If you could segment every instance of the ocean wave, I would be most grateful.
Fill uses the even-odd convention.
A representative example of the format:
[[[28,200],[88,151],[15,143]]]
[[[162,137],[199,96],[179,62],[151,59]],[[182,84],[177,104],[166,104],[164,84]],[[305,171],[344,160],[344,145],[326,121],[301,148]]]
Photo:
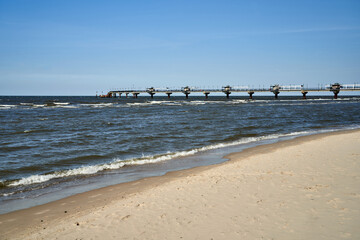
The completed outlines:
[[[106,170],[110,170],[119,169],[126,166],[131,166],[157,163],[174,159],[181,157],[191,156],[198,153],[216,149],[261,141],[268,140],[276,139],[285,137],[298,136],[302,135],[311,134],[311,131],[303,131],[301,132],[296,132],[285,134],[274,134],[265,136],[253,137],[249,137],[234,141],[230,142],[220,143],[216,144],[188,150],[184,151],[174,152],[151,156],[143,156],[139,158],[135,158],[124,160],[115,158],[112,162],[108,163],[95,165],[85,166],[79,168],[62,171],[46,174],[38,175],[34,175],[17,180],[12,181],[5,185],[12,187],[20,185],[27,185],[45,182],[51,180],[51,179],[68,177],[78,175],[89,175],[97,173]]]
[[[226,102],[228,104],[244,104],[249,103],[252,101],[250,100],[249,100],[245,99],[247,100],[241,99],[237,99],[232,101]]]
[[[35,104],[31,107],[38,108],[45,107],[48,105],[44,104]]]
[[[17,192],[11,192],[7,193],[4,193],[0,194],[0,197],[7,197],[12,195],[16,193]]]
[[[178,101],[146,101],[148,102],[143,102],[129,103],[125,103],[129,106],[134,106],[136,107],[141,106],[145,106],[160,105],[177,106],[181,106],[182,104],[182,102]]]
[[[80,107],[76,105],[75,105],[58,105],[51,107],[54,108],[66,108],[75,109]]]
[[[8,181],[0,181],[0,185],[4,185],[7,187],[13,187],[21,185],[27,185],[45,182],[57,178],[62,178],[79,175],[91,175],[102,171],[119,169],[123,167],[158,163],[182,157],[186,157],[211,150],[258,142],[262,141],[266,141],[282,139],[287,139],[300,136],[345,130],[359,129],[360,125],[351,125],[343,128],[323,129],[304,131],[299,131],[290,133],[276,134],[272,134],[263,136],[249,137],[242,138],[234,141],[214,144],[198,148],[176,152],[169,152],[162,154],[149,156],[145,156],[123,160],[124,159],[115,158],[112,162],[101,164],[80,167],[78,168],[55,172],[46,174],[34,175],[20,179]]]
[[[54,102],[55,105],[68,105],[71,103],[67,102]]]
[[[70,107],[70,102],[49,102],[41,104],[42,103],[32,103],[28,102],[30,103],[20,103],[20,106],[34,108],[38,108],[47,107],[51,108],[56,107]]]
[[[203,105],[207,103],[204,101],[190,101],[188,102],[184,102],[184,104],[189,105]]]
[[[313,105],[328,105],[339,104],[343,103],[343,101],[333,100],[323,101],[319,101],[307,100],[310,102],[304,101],[300,101],[296,103],[291,103],[291,104],[284,102],[274,102],[274,105],[277,106],[296,106]],[[266,106],[266,104],[260,104],[260,106]],[[348,99],[348,103],[352,103],[352,101],[349,101]],[[353,101],[353,104],[354,103],[358,102],[357,101]]]
[[[81,105],[79,106],[88,107],[100,108],[107,107],[111,107],[115,105],[114,103],[83,103],[78,105]]]
[[[4,104],[6,105],[0,105],[0,109],[8,109],[15,108],[18,106],[16,105]]]
[[[235,99],[237,100],[227,101],[218,101],[200,100],[186,101],[182,100],[172,101],[153,101],[143,102],[129,103],[125,103],[129,106],[133,106],[137,107],[142,106],[150,106],[154,105],[169,106],[182,106],[191,105],[191,106],[195,105],[215,104],[221,103],[228,104],[232,104],[247,103],[250,101],[248,100],[243,100]]]

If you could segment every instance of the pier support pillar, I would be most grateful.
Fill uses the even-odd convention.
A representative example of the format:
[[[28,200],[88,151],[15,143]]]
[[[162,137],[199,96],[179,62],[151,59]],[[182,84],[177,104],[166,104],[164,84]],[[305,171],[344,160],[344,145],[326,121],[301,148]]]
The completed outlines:
[[[114,98],[118,97],[117,96],[115,92],[114,92],[112,96]]]
[[[339,91],[340,93],[340,89],[342,86],[338,83],[334,83],[336,84],[332,84],[330,90],[331,91],[332,91],[334,95],[334,99],[337,99],[338,95]]]
[[[126,98],[128,98],[128,94],[130,93],[126,93]]]
[[[275,97],[275,99],[278,99],[278,95],[280,92],[280,87],[277,83],[276,85],[270,86],[270,91],[274,93]]]
[[[306,94],[309,92],[305,91],[300,92],[302,93],[303,97],[303,99],[306,99]]]
[[[139,93],[132,93],[133,96],[136,100],[138,97]]]
[[[190,94],[191,89],[187,86],[183,88],[182,89],[182,93],[184,93],[186,97],[186,99],[188,99],[188,95]]]
[[[167,95],[170,100],[170,94],[171,96],[172,92],[166,92]]]
[[[121,98],[122,93],[119,93],[119,98]]]
[[[205,99],[208,99],[208,94],[209,96],[210,92],[204,92],[205,96]]]
[[[254,94],[254,91],[250,91],[248,92],[249,96],[249,99],[253,99],[252,95]]]
[[[155,95],[155,88],[154,87],[150,87],[149,89],[148,87],[146,91],[149,95],[150,93],[150,95],[153,100],[153,96]]]
[[[226,94],[226,98],[229,99],[229,95],[231,94],[231,87],[228,85],[222,88],[222,92]]]

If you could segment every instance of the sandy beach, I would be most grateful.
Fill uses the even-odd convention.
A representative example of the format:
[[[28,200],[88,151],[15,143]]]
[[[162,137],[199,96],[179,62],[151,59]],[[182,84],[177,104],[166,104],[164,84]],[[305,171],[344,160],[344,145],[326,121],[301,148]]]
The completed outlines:
[[[230,161],[217,165],[202,167],[169,173],[164,176],[148,178],[133,182],[108,187],[91,191],[39,206],[0,215],[0,239],[226,239],[360,239],[360,130],[354,130],[301,137],[288,141],[260,146],[226,156]]]

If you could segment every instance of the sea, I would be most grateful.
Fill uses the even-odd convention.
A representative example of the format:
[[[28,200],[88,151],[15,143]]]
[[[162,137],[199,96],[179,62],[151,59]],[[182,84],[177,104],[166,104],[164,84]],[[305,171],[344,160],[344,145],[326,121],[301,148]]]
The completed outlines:
[[[272,96],[254,96],[254,100],[249,100],[247,96],[231,96],[229,100],[222,96],[211,96],[207,99],[202,96],[190,96],[188,100],[183,96],[173,96],[169,98],[155,95],[153,99],[144,95],[137,98],[97,98],[93,96],[0,96],[0,214],[34,206],[66,197],[74,194],[115,184],[133,181],[146,177],[163,175],[169,172],[228,161],[224,156],[232,152],[240,152],[246,148],[272,143],[306,135],[360,128],[360,96],[341,96],[335,100],[330,92],[328,96],[308,96],[306,100],[299,96],[280,96],[277,100]]]

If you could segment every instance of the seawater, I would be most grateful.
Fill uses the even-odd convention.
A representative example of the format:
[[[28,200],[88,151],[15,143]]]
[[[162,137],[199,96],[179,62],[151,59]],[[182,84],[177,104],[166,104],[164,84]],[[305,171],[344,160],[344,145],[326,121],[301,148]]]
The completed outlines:
[[[118,183],[131,181],[145,177],[161,175],[166,172],[227,161],[221,157],[228,153],[242,150],[249,147],[304,135],[346,129],[355,129],[360,127],[360,96],[347,96],[335,100],[330,97],[312,97],[305,100],[289,96],[275,100],[271,97],[257,97],[253,100],[249,100],[244,97],[234,97],[226,100],[223,96],[215,97],[191,97],[186,101],[183,96],[169,98],[157,97],[153,99],[146,97],[101,99],[92,97],[16,97],[1,96],[0,101],[0,213],[32,206],[88,190]]]

